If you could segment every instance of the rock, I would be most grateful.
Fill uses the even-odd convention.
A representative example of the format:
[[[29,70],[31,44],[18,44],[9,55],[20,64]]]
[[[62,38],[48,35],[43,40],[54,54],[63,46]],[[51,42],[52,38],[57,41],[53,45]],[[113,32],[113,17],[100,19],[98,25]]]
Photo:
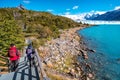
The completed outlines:
[[[88,51],[95,53],[96,51],[92,49],[86,48]]]
[[[61,67],[60,70],[63,71],[63,67]]]
[[[46,65],[51,68],[53,67],[53,65],[51,61],[47,61]]]
[[[91,68],[90,64],[86,63],[86,69],[90,72],[91,72]]]
[[[73,69],[72,68],[68,74],[71,76],[74,76],[75,74],[75,70]]]
[[[76,69],[79,73],[81,71],[79,67],[76,67]]]
[[[91,73],[89,73],[88,76],[89,78],[93,78],[93,74]]]
[[[84,59],[88,59],[87,52],[83,50],[80,50],[80,52],[81,52]]]
[[[86,80],[90,80],[90,78],[88,76]]]
[[[96,51],[91,49],[88,51],[95,53]]]
[[[120,64],[120,58],[119,58],[117,60]]]
[[[79,34],[74,33],[75,31],[79,29],[80,28],[77,28],[74,30],[75,29],[71,30],[71,29],[66,31],[62,31],[61,30],[62,34],[60,34],[60,37],[56,39],[52,39],[52,40],[47,42],[45,46],[39,48],[39,50],[40,50],[46,54],[46,57],[45,55],[44,59],[47,58],[44,62],[46,64],[45,67],[49,67],[55,69],[57,70],[55,71],[59,71],[61,70],[64,74],[64,72],[69,74],[71,76],[75,78],[76,76],[77,80],[81,77],[85,67],[87,66],[87,68],[92,67],[88,65],[89,66],[85,65],[83,69],[80,65],[81,64],[76,62],[75,64],[71,63],[72,67],[70,65],[68,68],[66,61],[65,62],[66,58],[66,57],[70,57],[68,55],[72,56],[77,55],[82,56],[82,60],[84,57],[84,59],[88,59],[87,51],[89,51],[85,49],[87,48],[84,44],[86,43],[82,42],[81,43],[79,42],[80,38],[78,35]],[[89,78],[93,75],[91,74],[90,73],[88,78]],[[94,50],[90,50],[91,52],[95,52]],[[86,76],[87,76],[86,74],[85,79],[86,80]]]
[[[76,71],[73,69],[71,69],[71,72],[74,73]]]
[[[42,62],[46,64],[47,64],[47,63],[50,59],[51,58],[47,58]]]
[[[79,36],[75,36],[75,40],[79,41],[80,39],[80,37]]]
[[[47,65],[44,63],[42,63],[42,66],[45,67]]]
[[[84,59],[88,59],[88,58],[87,54],[84,54]]]

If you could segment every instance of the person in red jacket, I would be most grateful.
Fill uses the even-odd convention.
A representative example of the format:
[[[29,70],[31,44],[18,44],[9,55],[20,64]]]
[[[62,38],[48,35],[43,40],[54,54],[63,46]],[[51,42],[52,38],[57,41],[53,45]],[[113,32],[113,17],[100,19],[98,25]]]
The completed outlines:
[[[10,47],[8,51],[8,55],[10,62],[10,69],[11,71],[15,71],[17,69],[19,61],[18,63],[18,61],[20,57],[20,53],[19,52],[14,44],[10,44]]]

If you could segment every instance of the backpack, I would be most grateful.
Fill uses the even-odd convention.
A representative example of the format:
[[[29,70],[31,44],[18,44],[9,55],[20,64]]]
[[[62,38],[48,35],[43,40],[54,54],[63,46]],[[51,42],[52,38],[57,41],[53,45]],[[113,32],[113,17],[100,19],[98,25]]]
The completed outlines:
[[[17,55],[17,50],[15,49],[10,49],[9,52],[9,56],[12,57],[16,57]]]
[[[28,55],[32,54],[32,49],[30,48],[28,48],[26,52],[27,56]]]

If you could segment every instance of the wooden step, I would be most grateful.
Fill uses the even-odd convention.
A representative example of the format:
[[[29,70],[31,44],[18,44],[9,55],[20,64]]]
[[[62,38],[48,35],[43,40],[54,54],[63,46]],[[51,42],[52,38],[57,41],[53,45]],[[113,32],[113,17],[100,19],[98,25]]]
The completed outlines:
[[[8,72],[8,67],[4,66],[0,66],[0,72]]]
[[[0,69],[8,69],[8,67],[4,66],[0,66]]]
[[[0,60],[0,64],[3,63],[1,64],[6,64],[6,62]]]
[[[0,74],[7,74],[9,72],[0,72]]]
[[[6,60],[7,58],[3,56],[0,55],[0,59],[1,58]]]

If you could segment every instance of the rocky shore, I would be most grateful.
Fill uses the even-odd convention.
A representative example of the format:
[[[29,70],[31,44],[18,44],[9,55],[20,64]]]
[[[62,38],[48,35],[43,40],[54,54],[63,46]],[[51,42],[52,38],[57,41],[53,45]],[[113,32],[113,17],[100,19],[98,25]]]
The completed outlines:
[[[51,41],[47,41],[45,45],[39,47],[40,55],[42,57],[43,63],[45,70],[49,77],[53,76],[55,77],[54,75],[60,76],[60,79],[58,78],[54,79],[56,80],[90,80],[94,78],[94,75],[91,69],[91,65],[87,63],[88,55],[87,51],[95,52],[95,51],[88,48],[84,45],[84,42],[82,42],[81,38],[78,34],[77,31],[84,28],[85,27],[76,27],[78,28],[73,28],[66,30],[60,30],[61,34],[60,34],[59,38],[50,40]],[[81,58],[82,62],[78,60]]]

